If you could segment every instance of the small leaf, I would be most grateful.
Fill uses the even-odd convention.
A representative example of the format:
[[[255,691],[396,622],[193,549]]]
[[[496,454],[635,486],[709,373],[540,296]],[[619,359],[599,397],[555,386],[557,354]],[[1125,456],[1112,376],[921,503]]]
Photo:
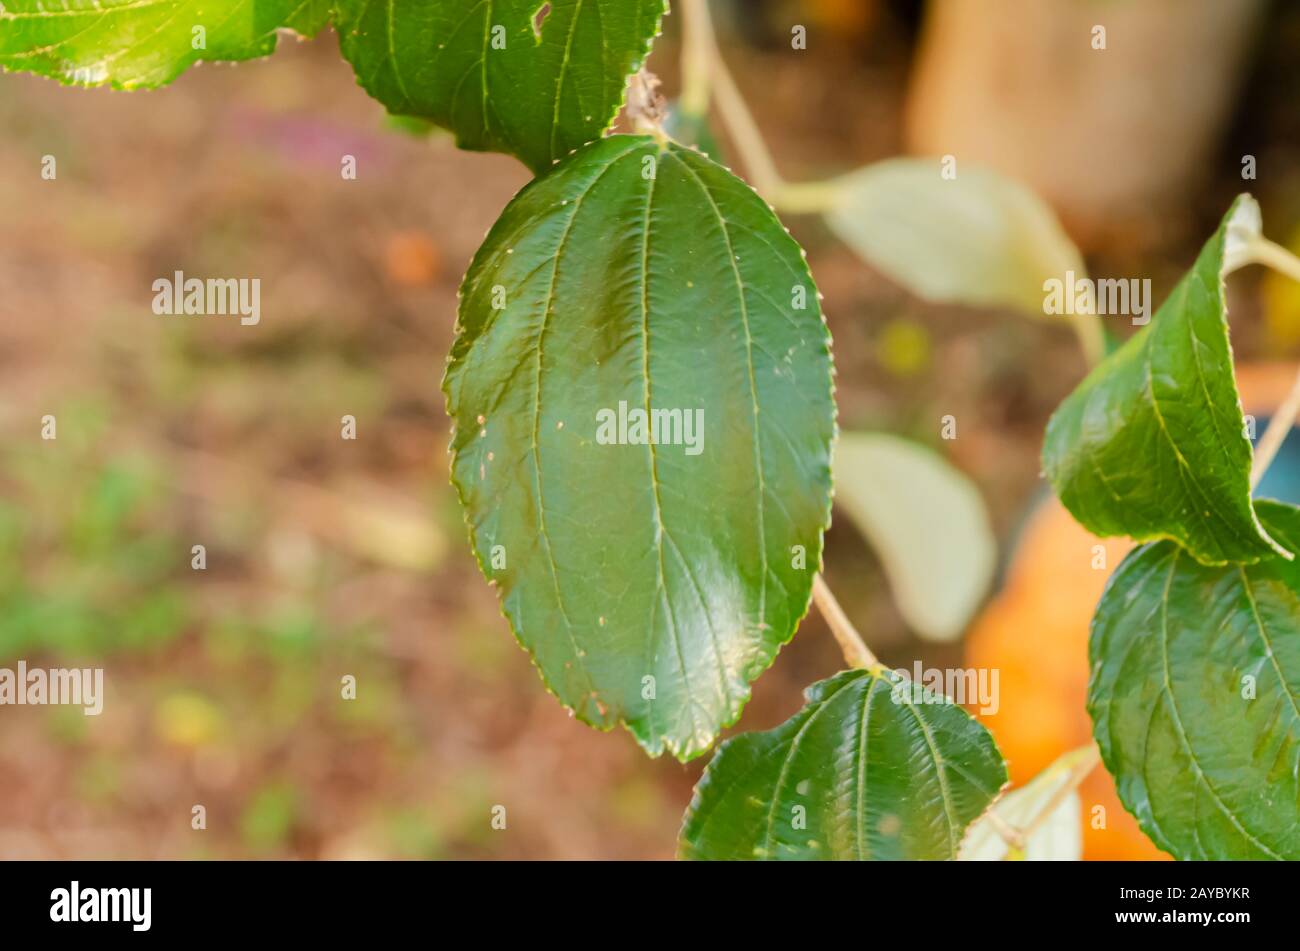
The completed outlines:
[[[1083,857],[1081,805],[1077,792],[1071,790],[1023,843],[1023,848],[1012,849],[1000,829],[1022,831],[1028,828],[1066,785],[1074,781],[1076,771],[1084,765],[1096,766],[1095,752],[1090,748],[1069,752],[1058,759],[1022,787],[1004,792],[995,802],[988,813],[971,825],[962,844],[959,859],[966,861],[994,861],[1012,859],[1035,861],[1077,861]]]
[[[268,55],[275,50],[277,30],[286,29],[311,37],[326,24],[331,8],[328,0],[92,0],[7,0],[0,7],[0,69],[35,73],[68,84],[92,86],[107,84],[119,89],[152,88],[171,82],[184,70],[201,61],[239,61]]]
[[[646,59],[667,7],[666,0],[529,0],[422,0],[418,3],[372,3],[367,0],[336,0],[336,24],[343,54],[352,64],[362,87],[395,114],[426,118],[454,132],[461,148],[515,154],[536,173],[603,134],[613,122],[625,99],[627,80]],[[538,24],[543,6],[550,10]]]
[[[835,451],[835,499],[879,554],[901,613],[917,633],[930,640],[947,641],[958,637],[988,589],[996,567],[996,545],[985,507],[976,489],[965,476],[932,451],[894,436],[851,433],[842,435]]]
[[[807,609],[830,507],[830,452],[834,429],[829,338],[811,276],[797,246],[765,203],[741,181],[694,150],[622,134],[594,142],[527,187],[509,205],[471,264],[462,289],[459,330],[444,385],[455,426],[452,469],[481,567],[498,588],[506,616],[552,690],[583,721],[605,729],[622,720],[652,756],[666,749],[684,759],[702,753],[742,711],[752,682],[772,661]],[[650,410],[660,419],[657,443],[635,420]]]
[[[1121,800],[1156,844],[1180,859],[1300,859],[1300,564],[1275,556],[1251,565],[1204,566],[1167,540],[1137,549],[1126,558],[1109,583],[1093,623],[1090,650],[1092,668],[1088,704],[1104,763],[1115,779]],[[1300,508],[1262,500],[1258,512],[1271,534],[1293,550],[1300,544]]]
[[[1237,245],[1260,231],[1259,210],[1252,197],[1240,196],[1196,261],[1146,327],[1095,368],[1054,414],[1047,429],[1043,454],[1044,469],[1062,503],[1083,526],[1099,536],[1127,535],[1139,541],[1173,538],[1204,563],[1250,562],[1278,553],[1291,557],[1260,525],[1250,499],[1251,448],[1236,387],[1228,336],[1223,281],[1225,259]]]
[[[929,300],[981,306],[1008,306],[1033,314],[1044,314],[1044,281],[1063,277],[1068,270],[1084,275],[1082,258],[1050,208],[1028,189],[987,169],[960,167],[953,178],[945,179],[939,162],[916,159],[894,159],[871,165],[836,181],[837,199],[825,216],[830,228],[869,264],[916,295]]]
[[[681,858],[721,860],[748,859],[954,859],[966,827],[984,811],[1006,781],[1006,767],[989,732],[957,705],[893,672],[880,668],[843,672],[808,689],[806,706],[774,731],[736,735],[722,744],[697,786],[680,834],[679,854]]]

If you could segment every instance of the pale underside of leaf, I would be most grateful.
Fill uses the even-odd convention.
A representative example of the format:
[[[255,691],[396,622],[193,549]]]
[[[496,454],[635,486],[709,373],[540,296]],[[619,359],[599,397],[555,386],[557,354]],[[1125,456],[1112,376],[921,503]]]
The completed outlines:
[[[970,861],[994,861],[1012,859],[1035,861],[1076,861],[1082,859],[1082,834],[1081,803],[1077,792],[1069,791],[1035,829],[1030,828],[1066,785],[1074,781],[1076,770],[1083,761],[1093,764],[1091,749],[1073,751],[1062,756],[1023,786],[1002,792],[985,815],[970,826],[962,843],[959,859]],[[1008,834],[1016,834],[1031,830],[1017,850],[1008,841]]]
[[[835,499],[865,535],[881,558],[901,613],[918,634],[930,640],[947,641],[959,636],[990,585],[996,566],[996,545],[988,516],[979,493],[963,474],[930,450],[897,437],[881,434],[845,433],[838,442],[835,460]]]
[[[584,721],[605,729],[622,721],[651,754],[699,755],[741,713],[753,679],[768,666],[806,611],[829,511],[829,456],[834,427],[828,336],[801,252],[764,203],[743,183],[699,154],[673,146],[662,152],[649,137],[616,136],[591,144],[522,192],[504,213],[470,268],[462,293],[460,326],[444,386],[454,422],[453,473],[483,572],[499,587],[504,612],[552,691]],[[693,456],[681,444],[604,444],[598,440],[598,413],[626,409],[701,411],[703,443]],[[804,310],[791,305],[795,286],[801,288]],[[507,567],[492,567],[497,545]]]
[[[697,786],[680,834],[679,856],[690,859],[948,859],[956,857],[966,827],[982,814],[1007,780],[1005,766],[988,731],[948,699],[914,687],[906,678],[880,668],[845,672],[809,688],[806,707],[774,731],[738,735],[723,743]]]
[[[870,265],[924,299],[970,305],[1012,307],[1030,314],[1044,314],[1044,281],[1055,278],[1063,280],[1069,271],[1084,277],[1082,258],[1047,204],[1023,186],[990,170],[959,166],[954,177],[945,177],[940,162],[920,159],[894,159],[872,165],[836,181],[836,201],[825,216],[830,227]]]
[[[1204,566],[1172,543],[1162,541],[1131,552],[1109,583],[1093,624],[1089,700],[1095,736],[1124,803],[1159,847],[1183,859],[1300,858],[1300,567],[1277,556],[1249,565]],[[1258,509],[1271,534],[1290,547],[1300,543],[1300,509],[1263,501]]]

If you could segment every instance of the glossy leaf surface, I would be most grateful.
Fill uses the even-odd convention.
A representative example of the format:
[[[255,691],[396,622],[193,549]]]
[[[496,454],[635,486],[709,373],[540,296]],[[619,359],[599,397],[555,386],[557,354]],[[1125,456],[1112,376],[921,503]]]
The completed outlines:
[[[1248,195],[1239,198],[1197,260],[1147,326],[1100,364],[1062,404],[1048,425],[1043,454],[1044,469],[1060,499],[1081,524],[1100,536],[1127,535],[1141,542],[1167,538],[1177,541],[1203,563],[1250,562],[1284,551],[1260,525],[1252,505],[1249,480],[1252,456],[1234,376],[1222,275],[1233,245],[1259,232],[1259,209]]]
[[[36,73],[70,85],[109,85],[122,89],[147,88],[167,84],[189,67],[201,61],[239,61],[269,55],[275,49],[278,30],[285,29],[310,37],[329,20],[330,0],[41,0],[6,0],[0,7],[0,68]]]
[[[988,731],[961,708],[888,670],[851,670],[809,687],[805,708],[781,726],[769,732],[742,734],[723,743],[697,786],[682,829],[678,854],[688,859],[954,859],[967,826],[984,812],[1007,779],[1005,766]]]
[[[1170,541],[1140,547],[1128,556],[1109,583],[1094,620],[1090,648],[1092,668],[1088,703],[1099,748],[1125,805],[1156,844],[1181,859],[1300,858],[1300,565],[1275,556],[1251,565],[1204,566]],[[1258,511],[1271,535],[1289,547],[1300,545],[1300,509],[1274,502],[1260,502]]]
[[[580,146],[603,135],[622,106],[628,80],[648,54],[666,8],[665,0],[553,0],[545,5],[533,0],[426,0],[403,3],[337,0],[336,24],[344,55],[353,65],[360,84],[394,114],[424,117],[454,132],[462,148],[515,154],[538,174]]]
[[[585,722],[605,729],[623,721],[651,754],[699,755],[741,713],[752,682],[770,663],[806,611],[829,517],[831,444],[834,428],[829,337],[801,251],[763,201],[741,181],[697,152],[639,136],[616,136],[594,142],[524,189],[508,207],[473,261],[462,289],[459,331],[444,385],[455,426],[452,468],[480,564],[500,592],[504,612],[552,691]]]

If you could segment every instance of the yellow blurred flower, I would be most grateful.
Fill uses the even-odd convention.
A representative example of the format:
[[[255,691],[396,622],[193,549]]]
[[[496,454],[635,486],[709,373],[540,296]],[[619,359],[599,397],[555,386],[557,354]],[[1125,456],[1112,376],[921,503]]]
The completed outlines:
[[[199,694],[190,692],[173,693],[160,702],[154,712],[154,724],[156,733],[167,742],[187,748],[197,748],[212,742],[220,733],[224,724],[221,712],[211,701]]]

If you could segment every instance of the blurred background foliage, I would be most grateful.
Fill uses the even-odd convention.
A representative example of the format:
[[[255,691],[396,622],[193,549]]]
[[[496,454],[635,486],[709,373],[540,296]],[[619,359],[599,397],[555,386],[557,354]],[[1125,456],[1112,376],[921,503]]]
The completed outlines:
[[[29,76],[0,76],[0,666],[104,666],[107,698],[100,718],[67,708],[0,707],[0,857],[666,858],[702,762],[647,761],[627,736],[598,734],[573,722],[543,689],[473,565],[446,470],[447,426],[438,385],[452,334],[458,278],[488,227],[528,174],[511,158],[457,152],[443,136],[388,118],[358,90],[331,33],[250,65],[199,67],[165,90],[133,94],[65,89]],[[1097,275],[1150,276],[1161,300],[1238,190],[1261,198],[1267,234],[1300,245],[1300,6],[1240,0],[993,0],[737,0],[713,4],[727,57],[788,179],[827,178],[894,155],[956,153],[1010,174],[1050,199]],[[817,275],[835,340],[841,426],[902,436],[933,449],[976,484],[1001,549],[998,589],[964,641],[922,641],[897,608],[879,559],[840,512],[828,540],[828,578],[871,645],[890,664],[985,664],[1004,670],[1002,710],[991,722],[1018,783],[1085,738],[1086,622],[1105,575],[1091,570],[1092,540],[1045,502],[1037,458],[1045,419],[1085,370],[1069,328],[996,310],[924,304],[866,266],[816,218],[787,216]],[[1300,290],[1249,272],[1232,279],[1234,350],[1249,369],[1247,408],[1266,416],[1300,344]],[[151,281],[173,273],[262,278],[262,323],[153,316]],[[741,728],[769,729],[799,708],[802,688],[842,665],[814,615],[756,688]],[[1090,857],[1153,855],[1097,772],[1083,802],[1108,804],[1110,823],[1086,839]],[[1062,31],[1112,22],[1102,81],[1060,52]],[[672,17],[650,64],[675,95],[679,24]],[[1272,495],[1293,492],[1300,463],[1292,452],[1279,461]],[[1201,100],[1171,107],[1167,69]],[[1052,45],[1049,59],[994,54],[1025,44]],[[940,418],[957,413],[959,439],[940,440]],[[1258,181],[1241,181],[1241,156],[1258,156]],[[357,156],[359,180],[340,179],[341,155]],[[790,50],[791,25],[807,26],[808,50]],[[57,181],[39,178],[44,154],[57,156]],[[340,439],[342,415],[356,416],[358,439]],[[57,440],[39,438],[43,415],[57,417]],[[191,569],[193,545],[206,545],[207,569]],[[356,700],[340,699],[341,679],[356,677]],[[193,806],[204,805],[207,829],[191,829]],[[507,807],[507,829],[490,826],[496,804]]]

